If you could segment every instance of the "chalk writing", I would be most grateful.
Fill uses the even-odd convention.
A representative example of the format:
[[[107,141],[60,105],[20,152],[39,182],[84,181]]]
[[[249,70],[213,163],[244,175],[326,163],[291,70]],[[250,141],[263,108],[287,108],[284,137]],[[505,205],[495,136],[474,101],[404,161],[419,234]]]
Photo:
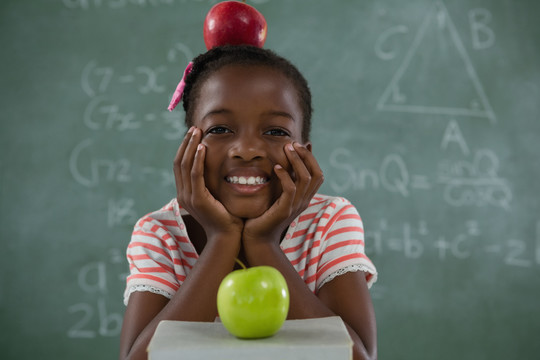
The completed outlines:
[[[97,157],[93,157],[93,147],[96,146],[94,139],[86,139],[82,141],[72,150],[69,161],[69,170],[74,180],[79,184],[87,188],[95,187],[104,182],[115,183],[130,183],[135,181],[144,182],[149,182],[163,186],[167,186],[174,185],[174,175],[171,169],[158,168],[149,166],[140,167],[135,165],[127,158],[120,158],[114,159]],[[114,222],[117,220],[110,220]]]
[[[494,31],[488,25],[491,20],[492,16],[491,12],[489,10],[481,8],[476,9],[469,10],[469,20],[471,29],[472,43],[474,50],[481,50],[489,48],[493,46],[495,42],[496,38]]]
[[[533,250],[527,240],[513,238],[504,243],[489,244],[484,250],[488,253],[503,255],[503,260],[506,265],[515,267],[530,268],[535,264],[540,266],[540,221],[537,221],[534,235]]]
[[[122,198],[120,199],[109,199],[108,203],[107,222],[108,226],[111,227],[121,225],[133,225],[136,221],[138,217],[136,212],[134,208],[135,203],[134,199],[128,198]]]
[[[69,169],[72,176],[75,181],[82,186],[90,188],[95,187],[104,182],[113,183],[130,183],[136,181],[144,182],[148,181],[164,186],[174,185],[174,176],[171,169],[165,169],[147,166],[142,168],[134,166],[131,160],[127,158],[120,158],[114,159],[98,157],[94,157],[93,155],[96,144],[94,139],[90,138],[84,140],[77,144],[70,154],[69,163]]]
[[[178,42],[178,43],[174,44],[168,52],[167,55],[167,59],[170,63],[175,64],[181,63],[182,60],[186,61],[186,66],[194,57],[192,50],[186,45],[182,43]],[[180,53],[183,56],[183,60],[178,59]]]
[[[442,260],[446,259],[447,252],[450,251],[450,254],[454,257],[458,259],[464,259],[469,258],[471,254],[470,250],[467,246],[468,239],[464,234],[459,234],[451,240],[446,240],[445,236],[440,236],[434,244],[434,246],[438,251],[439,258]]]
[[[89,174],[82,174],[80,164],[83,151],[88,150],[94,143],[94,139],[85,139],[74,148],[70,156],[69,163],[69,169],[74,179],[81,185],[87,187],[93,187],[98,185],[101,181],[102,177],[108,181],[123,182],[128,182],[132,181],[131,168],[131,161],[124,158],[116,160],[104,159],[98,159],[92,158],[88,161],[89,165]]]
[[[167,71],[167,66],[161,65],[154,68],[147,66],[138,66],[131,72],[120,74],[109,66],[98,66],[97,61],[92,60],[84,67],[81,76],[81,86],[86,95],[92,97],[106,92],[112,84],[127,84],[132,88],[133,84],[140,94],[147,94],[152,92],[157,93],[162,93],[166,90],[165,86],[159,83],[160,76]],[[168,52],[171,54],[178,45]],[[176,56],[170,55],[171,59]]]
[[[444,185],[444,198],[447,204],[458,207],[465,206],[485,206],[489,205],[503,208],[509,210],[513,195],[509,185],[507,181],[498,175],[499,167],[499,160],[493,151],[485,149],[476,151],[472,161],[451,161],[443,160],[439,163],[438,172],[438,182]]]
[[[189,1],[194,2],[206,2],[212,5],[220,1],[218,0],[62,0],[62,2],[67,9],[78,9],[87,10],[91,8],[122,9],[131,6],[148,7],[146,6],[156,7],[166,5],[170,6],[176,3],[185,3]],[[258,4],[262,4],[271,0],[251,0],[251,3]]]
[[[120,107],[109,99],[103,96],[97,96],[90,101],[83,114],[83,123],[90,129],[96,131],[117,131],[121,132],[132,131],[141,129],[144,125],[156,126],[156,122],[163,124],[164,129],[162,132],[162,137],[167,140],[177,140],[182,138],[185,131],[184,120],[184,113],[179,111],[171,112],[164,110],[157,114],[149,113],[138,117],[134,112],[123,112]]]
[[[119,111],[119,105],[113,104],[104,97],[95,97],[88,105],[84,112],[83,120],[85,125],[92,130],[106,130],[115,129],[119,131],[134,130],[139,129],[142,125],[140,121],[135,121],[135,114],[131,112],[123,114]]]
[[[536,263],[540,265],[540,222],[539,220],[536,224],[536,240],[535,244],[536,246],[535,257]]]
[[[75,319],[72,326],[68,329],[67,334],[68,338],[91,339],[99,336],[106,337],[112,337],[120,335],[122,320],[122,314],[109,310],[107,304],[108,288],[108,273],[115,273],[124,262],[119,249],[110,249],[106,256],[101,257],[108,260],[102,260],[88,263],[82,266],[77,275],[77,282],[79,287],[89,300],[94,298],[95,302],[90,300],[70,305],[67,310],[71,317]],[[126,275],[124,272],[115,278],[123,283]],[[112,287],[117,287],[116,283]],[[118,302],[114,299],[114,303]]]
[[[445,130],[441,144],[441,149],[446,151],[450,143],[458,144],[457,145],[464,155],[469,155],[470,151],[466,141],[463,136],[458,124],[453,118],[447,126],[446,130]]]
[[[461,160],[440,159],[436,164],[436,173],[434,177],[424,174],[413,173],[407,165],[403,156],[396,154],[389,154],[384,157],[378,169],[373,169],[354,164],[352,153],[346,148],[336,148],[330,153],[329,162],[333,170],[337,170],[330,181],[330,186],[334,192],[360,191],[368,189],[381,189],[407,197],[411,196],[411,191],[437,191],[442,187],[440,191],[442,198],[446,204],[455,207],[472,206],[479,207],[492,206],[510,210],[513,194],[510,183],[499,175],[500,165],[497,155],[491,149],[483,149],[475,150],[472,154],[456,121],[451,120],[445,130],[441,144],[442,150],[448,151],[450,147],[457,147],[462,154],[473,158]]]
[[[78,274],[78,283],[80,288],[84,291],[88,293],[97,293],[95,292],[105,293],[107,292],[106,275],[106,268],[104,262],[95,262],[84,265],[81,269]]]
[[[92,97],[96,95],[96,93],[102,93],[106,91],[110,83],[114,73],[113,69],[109,67],[97,67],[96,61],[90,61],[83,69],[81,76],[81,86],[83,90],[88,96]]]
[[[90,339],[94,338],[98,335],[105,337],[112,337],[117,336],[120,334],[122,322],[122,316],[118,313],[108,313],[105,299],[99,297],[96,307],[94,307],[88,303],[80,303],[72,305],[68,309],[69,314],[79,314],[79,319],[68,331],[67,336],[71,338],[81,338]],[[89,329],[96,312],[97,307],[97,311],[99,324],[97,331]]]
[[[412,44],[392,79],[377,104],[377,110],[388,111],[474,117],[486,118],[495,123],[496,118],[487,98],[464,45],[453,23],[443,2],[438,0],[433,5],[426,16],[415,36]],[[440,72],[433,76],[424,73],[413,75],[415,83],[410,85],[411,90],[405,90],[405,77],[411,64],[422,63],[422,61],[416,61],[416,57],[424,53],[433,53],[423,48],[435,49],[444,47],[448,51],[455,51],[461,61],[462,71],[465,77],[462,83],[462,87],[466,85],[472,88],[470,92],[475,96],[466,104],[458,103],[454,105],[442,104],[429,104],[415,103],[413,99],[422,97],[409,96],[408,94],[429,93],[436,89],[444,92],[447,88],[452,91],[449,87],[441,87],[434,84],[426,83],[427,89],[418,85],[417,78],[435,79],[440,77]],[[404,31],[403,26],[397,26],[382,33],[379,37],[380,41],[376,45],[376,53],[378,57],[387,60],[395,57],[395,52],[381,49],[382,45],[390,35]],[[423,67],[419,71],[435,71],[445,67],[442,63],[439,67]],[[452,98],[452,93],[440,93],[436,101]],[[437,57],[437,61],[443,62],[447,61],[447,53]],[[475,32],[481,31],[481,23],[475,20]],[[445,41],[444,46],[432,43],[428,40],[435,41]],[[434,33],[439,35],[435,38],[425,36]],[[455,82],[455,78],[450,79]]]
[[[421,175],[411,175],[402,156],[395,154],[390,154],[385,156],[379,168],[375,170],[366,168],[358,169],[351,163],[352,154],[348,149],[342,148],[336,148],[331,153],[329,159],[330,165],[333,169],[345,171],[345,180],[338,183],[339,173],[330,180],[330,187],[335,191],[339,193],[345,192],[351,190],[364,190],[370,188],[377,189],[381,188],[392,193],[396,193],[405,197],[409,196],[411,189],[427,189],[431,188],[430,180],[426,177]]]
[[[121,9],[131,5],[144,7],[147,6],[152,6],[169,5],[173,4],[175,0],[62,0],[63,5],[70,9],[78,9],[87,10],[90,8],[98,8]],[[180,0],[176,0],[178,2]]]
[[[534,241],[530,242],[510,237],[506,238],[496,238],[497,242],[493,243],[493,239],[481,231],[479,222],[470,219],[463,224],[455,224],[456,234],[441,234],[429,230],[429,225],[424,219],[415,224],[406,221],[400,224],[393,223],[390,227],[387,219],[381,219],[379,223],[372,224],[365,232],[366,240],[366,254],[373,256],[380,256],[390,252],[397,253],[411,260],[419,260],[425,256],[435,257],[442,261],[447,261],[453,259],[460,261],[466,261],[474,256],[499,256],[502,264],[516,268],[529,268],[535,265],[540,265],[540,222],[538,222]],[[481,244],[488,241],[488,245]]]
[[[390,60],[394,59],[397,55],[396,50],[392,49],[383,49],[390,39],[391,39],[395,36],[400,34],[404,34],[408,33],[408,28],[403,25],[399,25],[390,28],[380,34],[375,43],[375,52],[378,57],[383,60]],[[395,43],[399,43],[396,39]]]

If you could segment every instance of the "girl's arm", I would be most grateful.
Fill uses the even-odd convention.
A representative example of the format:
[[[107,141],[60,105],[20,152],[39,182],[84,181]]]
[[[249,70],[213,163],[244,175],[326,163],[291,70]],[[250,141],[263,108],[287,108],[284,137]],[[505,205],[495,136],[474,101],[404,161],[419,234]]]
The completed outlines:
[[[366,281],[366,274],[362,271],[344,273],[337,277],[322,286],[317,295],[320,300],[332,311],[341,317],[347,326],[350,335],[353,341],[353,353],[354,359],[377,359],[377,349],[376,322],[375,315],[371,298]]]
[[[131,294],[124,318],[121,339],[120,359],[147,359],[146,348],[160,320],[213,321],[217,315],[216,297],[219,286],[223,278],[232,271],[241,246],[242,220],[234,217],[210,194],[205,186],[203,178],[205,149],[200,143],[202,135],[200,129],[191,128],[180,146],[174,161],[174,170],[177,192],[177,200],[204,229],[206,233],[206,244],[196,263],[187,276],[180,288],[170,301],[163,296],[145,292]]]
[[[273,206],[259,218],[246,221],[242,237],[242,241],[248,262],[251,266],[268,265],[277,268],[286,279],[289,289],[290,297],[289,318],[296,319],[323,317],[338,315],[343,319],[354,343],[353,348],[354,360],[377,358],[376,347],[376,330],[374,312],[364,273],[358,272],[344,274],[323,285],[317,295],[313,293],[298,274],[280,247],[281,236],[292,220],[304,210],[322,183],[322,172],[310,151],[305,147],[295,144],[293,148],[286,146],[284,150],[293,168],[295,180],[281,169],[277,168],[276,173],[282,183],[283,193]]]
[[[223,278],[233,270],[236,256],[239,250],[239,235],[230,238],[222,237],[208,242],[195,265],[179,289],[169,302],[166,297],[148,292],[135,292],[131,294],[124,318],[121,337],[120,354],[120,359],[147,359],[146,348],[157,326],[161,320],[206,321],[214,321],[217,315],[216,298],[218,288]]]
[[[334,316],[340,316],[346,325],[353,342],[353,356],[354,360],[377,358],[376,332],[376,325],[374,311],[364,271],[351,272],[341,275],[323,285],[317,295],[312,292],[301,278],[279,246],[271,246],[268,242],[250,248],[247,258],[251,266],[264,265],[272,266],[278,269],[286,279],[290,295],[289,319],[301,319]]]

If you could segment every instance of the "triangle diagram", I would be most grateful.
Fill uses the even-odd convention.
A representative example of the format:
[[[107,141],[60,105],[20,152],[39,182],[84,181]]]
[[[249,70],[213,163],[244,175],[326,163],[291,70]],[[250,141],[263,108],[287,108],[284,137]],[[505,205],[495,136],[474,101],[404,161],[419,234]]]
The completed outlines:
[[[443,2],[437,0],[424,19],[405,58],[377,103],[377,110],[388,111],[487,118],[493,123],[497,120],[491,107],[465,48]]]

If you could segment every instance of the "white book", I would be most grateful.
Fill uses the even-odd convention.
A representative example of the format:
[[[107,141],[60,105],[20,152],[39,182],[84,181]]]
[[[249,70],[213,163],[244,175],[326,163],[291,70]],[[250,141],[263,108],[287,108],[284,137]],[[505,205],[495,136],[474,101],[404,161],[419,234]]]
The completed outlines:
[[[239,339],[229,333],[220,322],[203,322],[161,321],[148,347],[148,360],[196,360],[204,359],[221,360],[297,360],[301,359],[320,360],[352,360],[352,341],[343,322],[339,316],[323,318],[298,320],[286,320],[282,327],[274,336],[261,339]]]

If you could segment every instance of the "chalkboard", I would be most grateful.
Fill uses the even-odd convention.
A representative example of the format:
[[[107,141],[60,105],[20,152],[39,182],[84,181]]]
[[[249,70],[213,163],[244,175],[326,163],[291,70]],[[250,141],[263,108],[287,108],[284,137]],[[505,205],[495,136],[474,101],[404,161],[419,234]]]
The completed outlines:
[[[326,177],[322,193],[345,196],[355,204],[364,220],[367,252],[379,269],[379,280],[371,289],[377,315],[380,359],[532,359],[540,354],[540,161],[540,21],[540,2],[533,0],[391,0],[327,1],[251,0],[269,22],[267,46],[295,62],[311,84],[315,107],[312,143]],[[184,130],[182,111],[167,112],[168,102],[187,61],[204,50],[202,27],[205,14],[216,0],[5,0],[0,3],[1,72],[0,221],[2,248],[0,296],[2,333],[0,340],[3,359],[117,359],[120,327],[124,309],[122,301],[127,265],[124,255],[135,219],[164,205],[175,193],[171,164]]]

